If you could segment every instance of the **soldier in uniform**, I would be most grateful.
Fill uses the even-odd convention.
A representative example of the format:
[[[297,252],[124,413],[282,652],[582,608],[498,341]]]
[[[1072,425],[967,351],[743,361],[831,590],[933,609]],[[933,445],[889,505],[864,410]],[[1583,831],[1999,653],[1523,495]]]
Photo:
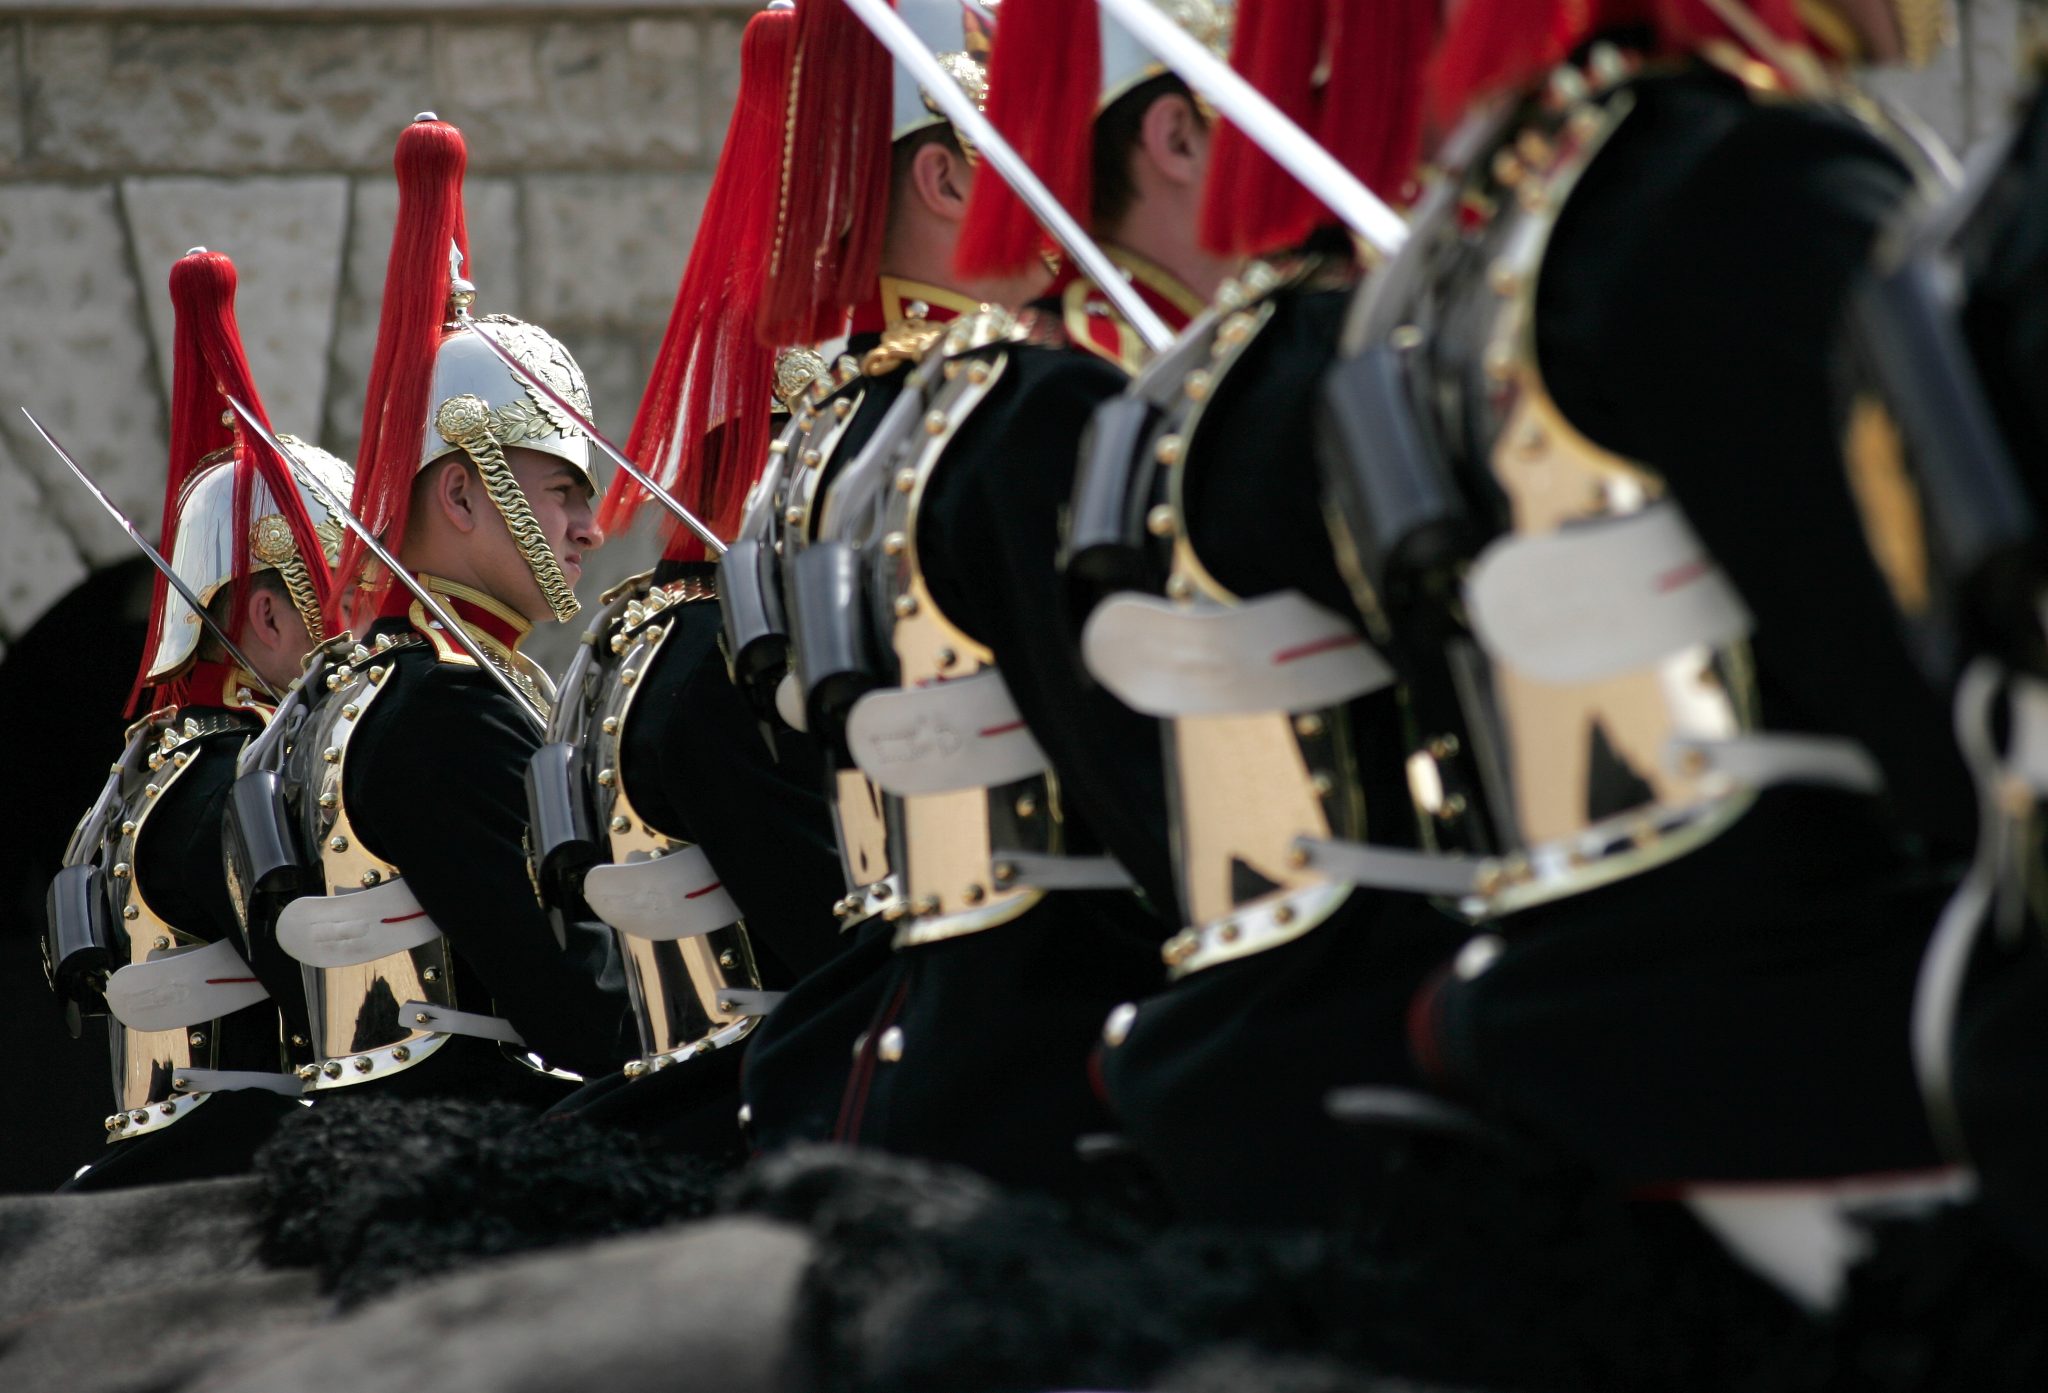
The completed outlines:
[[[1112,832],[1091,825],[1099,760],[1157,766],[1142,742],[1115,738],[1144,723],[1127,710],[1070,740],[1065,701],[1115,705],[1078,685],[1070,637],[1057,622],[1056,527],[1089,411],[1123,384],[1135,337],[1095,287],[1068,278],[1018,316],[991,310],[958,322],[927,354],[907,390],[917,395],[871,470],[859,463],[833,483],[825,511],[873,519],[851,622],[864,627],[874,686],[839,713],[826,709],[817,671],[805,670],[813,724],[840,718],[849,755],[882,792],[900,886],[880,998],[859,1039],[835,1134],[840,1140],[970,1165],[1008,1184],[1062,1190],[1085,1183],[1078,1143],[1108,1125],[1086,1068],[1105,1011],[1157,985],[1159,924],[1131,892],[1130,875],[1100,851]],[[1076,214],[1122,255],[1128,275],[1169,326],[1178,327],[1220,279],[1223,261],[1194,246],[1191,229],[1208,142],[1206,123],[1177,79],[1152,77],[1148,54],[1087,6],[1013,3],[1004,6],[989,83],[991,117]],[[972,276],[1022,276],[1039,257],[1041,234],[1000,184],[978,179],[956,263]],[[1140,848],[1133,872],[1153,886],[1165,856],[1156,805],[1104,808],[1120,824],[1111,846]]]
[[[541,329],[501,315],[469,320],[474,288],[459,276],[466,240],[460,191],[466,151],[459,131],[426,113],[401,134],[396,155],[400,200],[352,508],[462,629],[458,638],[352,537],[338,568],[362,636],[325,646],[267,740],[252,748],[237,792],[235,866],[247,900],[251,935],[302,967],[310,1045],[299,1071],[311,1095],[372,1083],[405,1093],[557,1099],[566,1090],[540,1067],[596,1075],[624,1058],[621,1000],[567,960],[536,894],[525,856],[525,775],[554,696],[547,674],[519,649],[534,624],[570,619],[579,607],[572,588],[583,554],[600,544],[586,438],[480,340],[485,331],[586,414],[588,389],[568,350]]]
[[[1164,947],[1173,986],[1151,1000],[1119,1006],[1106,1025],[1100,1076],[1122,1132],[1188,1218],[1253,1222],[1327,1222],[1355,1195],[1345,1138],[1324,1106],[1332,1087],[1363,1082],[1416,1086],[1403,1030],[1407,997],[1458,942],[1453,922],[1417,894],[1355,887],[1340,870],[1309,862],[1304,844],[1336,837],[1411,846],[1392,669],[1365,641],[1323,519],[1313,429],[1315,394],[1332,360],[1359,268],[1348,236],[1313,196],[1229,123],[1219,128],[1203,213],[1204,239],[1219,253],[1262,257],[1227,285],[1218,305],[1099,415],[1071,508],[1065,570],[1078,596],[1113,593],[1087,617],[1081,649],[1094,677],[1137,710],[1158,718],[1166,758],[1179,932]],[[1379,195],[1397,199],[1411,180],[1420,132],[1422,71],[1435,34],[1435,0],[1343,0],[1327,5],[1239,0],[1233,66]]]
[[[743,1087],[755,1141],[765,1149],[834,1134],[856,1039],[877,1007],[894,924],[883,916],[897,903],[894,860],[877,790],[851,761],[827,713],[814,720],[792,667],[792,643],[811,642],[810,686],[821,714],[838,709],[865,684],[839,653],[822,646],[845,614],[855,548],[851,538],[821,538],[827,487],[866,450],[904,388],[913,365],[948,326],[985,302],[1028,295],[1044,278],[981,280],[956,276],[951,260],[972,185],[983,177],[953,128],[840,0],[798,0],[798,44],[806,56],[776,202],[760,331],[766,342],[819,342],[846,334],[837,364],[800,399],[771,448],[740,535],[719,569],[735,676],[774,730],[778,748],[791,748],[793,728],[815,728],[843,873],[832,904],[845,938],[833,960],[798,983],[750,1043]],[[984,67],[992,27],[981,8],[954,0],[904,0],[898,11],[971,95],[985,94]],[[864,148],[847,137],[858,129],[890,132]]]
[[[1979,846],[1970,873],[1946,908],[1923,961],[1911,1035],[1930,1118],[1948,1155],[1972,1165],[1983,1201],[2038,1264],[2048,1262],[2048,1196],[2041,1183],[2048,1142],[2036,1101],[2048,1058],[2040,1008],[2048,978],[2038,917],[2040,866],[2030,825],[2048,788],[2039,753],[2048,722],[2048,644],[2040,608],[2048,577],[2041,530],[2048,424],[2042,403],[2044,281],[2048,259],[2039,212],[2048,182],[2048,96],[2039,88],[1954,197],[1918,208],[1884,243],[1856,302],[1847,339],[1844,456],[1865,534],[1914,652],[1931,680],[1956,694],[1955,721],[1980,794]]]
[[[783,732],[773,754],[720,655],[716,568],[696,534],[669,518],[660,564],[607,593],[563,682],[563,696],[530,776],[539,880],[555,916],[603,921],[616,935],[640,1039],[639,1057],[550,1110],[662,1137],[674,1146],[711,1154],[738,1150],[740,1046],[783,989],[833,955],[841,875],[825,801],[823,765],[799,732]],[[753,17],[743,37],[738,99],[654,373],[626,450],[722,538],[734,536],[749,475],[765,453],[779,390],[808,407],[815,353],[777,354],[754,336],[785,133],[796,15],[786,1]],[[606,498],[599,524],[617,537],[646,502],[645,490],[621,470]]]
[[[1856,269],[1914,181],[1920,157],[1835,82],[1839,59],[1893,57],[1922,6],[1660,4],[1646,30],[1636,6],[1544,7],[1470,0],[1433,60],[1438,115],[1458,122],[1401,256],[1366,285],[1326,398],[1330,479],[1356,597],[1403,678],[1409,710],[1408,783],[1425,846],[1468,879],[1451,900],[1482,929],[1412,1002],[1410,1047],[1434,1087],[1636,1186],[1810,1180],[1929,1167],[1937,1158],[1917,1101],[1904,1028],[1917,960],[1974,819],[1941,698],[1916,672],[1857,524],[1829,377],[1830,351]]]
[[[294,475],[305,470],[345,493],[349,468],[319,448],[283,437],[295,456],[289,463],[227,424],[224,397],[231,394],[261,412],[234,317],[235,270],[229,257],[199,248],[177,261],[169,279],[175,315],[171,443],[161,546],[181,579],[250,666],[247,670],[160,576],[134,696],[148,700],[101,797],[74,833],[66,867],[51,888],[47,967],[75,1025],[81,1013],[108,1016],[116,1110],[107,1120],[107,1152],[66,1187],[87,1190],[239,1172],[301,1090],[287,1068],[279,1007],[245,962],[220,850],[226,802],[238,752],[261,727],[323,629],[340,527]]]

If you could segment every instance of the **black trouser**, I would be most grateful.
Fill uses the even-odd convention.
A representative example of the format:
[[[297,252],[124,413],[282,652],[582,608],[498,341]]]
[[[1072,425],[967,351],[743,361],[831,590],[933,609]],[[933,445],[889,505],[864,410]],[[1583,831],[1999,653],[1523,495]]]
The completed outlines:
[[[186,1103],[191,1113],[164,1130],[112,1143],[82,1172],[60,1186],[60,1191],[93,1192],[143,1185],[233,1176],[250,1171],[255,1153],[269,1138],[280,1121],[303,1105],[293,1099],[259,1089],[216,1092],[195,1108]]]
[[[1405,1038],[1406,1011],[1417,986],[1463,939],[1458,925],[1422,901],[1356,892],[1325,922],[1290,943],[1192,973],[1141,1006],[1123,1044],[1103,1051],[1103,1074],[1108,1097],[1125,1136],[1166,1189],[1183,1217],[1201,1222],[1322,1223],[1340,1216],[1359,1191],[1355,1137],[1330,1118],[1325,1102],[1332,1089],[1353,1085],[1419,1086]]]
[[[1925,1121],[1909,1053],[1910,1006],[1922,950],[1950,890],[1945,877],[1914,872],[1886,839],[1865,799],[1813,790],[1772,790],[1721,837],[1661,868],[1501,922],[1503,952],[1470,980],[1447,971],[1417,1002],[1414,1039],[1418,1055],[1441,1087],[1632,1184],[1784,1180],[1931,1167],[1940,1161]]]
[[[1122,893],[1052,892],[1016,920],[954,939],[898,950],[891,961],[844,1099],[836,1134],[843,1141],[975,1169],[1007,1185],[1068,1193],[1086,1185],[1086,1167],[1076,1148],[1081,1137],[1114,1130],[1091,1073],[1105,1018],[1116,1005],[1156,990],[1162,981],[1157,927],[1132,896]]]

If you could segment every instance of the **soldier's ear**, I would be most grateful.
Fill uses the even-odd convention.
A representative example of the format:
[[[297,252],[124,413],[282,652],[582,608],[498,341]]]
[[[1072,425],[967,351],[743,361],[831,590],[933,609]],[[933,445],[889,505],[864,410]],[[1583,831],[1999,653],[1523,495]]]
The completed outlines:
[[[270,585],[251,585],[243,616],[245,630],[255,637],[261,647],[271,648],[280,646],[288,634],[287,619],[279,607],[284,601]],[[303,622],[294,610],[291,621],[303,630]]]
[[[481,497],[481,479],[477,473],[459,458],[446,458],[435,465],[439,472],[432,481],[430,497],[437,512],[459,532],[466,534],[476,529],[478,515],[477,505]]]
[[[972,179],[966,161],[943,141],[932,141],[921,146],[912,158],[910,183],[919,201],[934,215],[951,222],[964,220]]]
[[[1207,126],[1186,96],[1177,92],[1160,95],[1147,109],[1139,127],[1138,149],[1170,183],[1199,187],[1204,176],[1209,138]]]

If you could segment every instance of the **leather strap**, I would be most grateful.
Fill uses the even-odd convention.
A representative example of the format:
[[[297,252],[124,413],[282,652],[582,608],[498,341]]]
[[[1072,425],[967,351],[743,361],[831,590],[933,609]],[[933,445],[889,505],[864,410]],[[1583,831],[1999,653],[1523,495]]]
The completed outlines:
[[[656,859],[595,866],[586,875],[583,889],[586,902],[608,925],[629,936],[656,941],[671,941],[710,933],[736,923],[742,915],[700,846],[690,844]]]
[[[857,765],[874,783],[891,794],[906,796],[998,787],[1045,771],[1047,759],[1021,717],[998,670],[986,668],[963,679],[868,693],[854,704],[847,723],[847,742]]]
[[[275,934],[281,947],[293,958],[315,968],[336,968],[358,965],[431,943],[442,935],[400,876],[375,886],[341,895],[304,896],[289,903],[279,915]]]
[[[466,1036],[522,1046],[526,1043],[509,1021],[499,1017],[462,1011],[418,1001],[408,1001],[400,1007],[399,1020],[402,1025],[421,1031]]]
[[[223,941],[190,948],[168,951],[145,962],[122,967],[110,976],[104,993],[110,1010],[127,1028],[140,1031],[160,1031],[186,1028],[215,1020],[268,999],[268,994],[230,943]]]
[[[293,1074],[278,1074],[255,1071],[231,1071],[194,1068],[179,1070],[176,1075],[176,1083],[191,1094],[240,1091],[266,1091],[288,1097],[300,1097],[304,1091],[304,1082]]]
[[[1156,597],[1131,593],[1119,594],[1095,608],[1083,632],[1083,654],[1090,672],[1126,704],[1147,715],[1169,718],[1315,710],[1334,706],[1391,684],[1394,674],[1384,659],[1350,623],[1294,590],[1262,596],[1234,606],[1178,604]]]
[[[1511,536],[1495,541],[1475,561],[1464,587],[1471,624],[1488,653],[1537,681],[1558,684],[1585,683],[1640,669],[1692,647],[1725,645],[1749,633],[1752,621],[1738,593],[1706,550],[1675,503],[1661,502],[1624,517],[1581,523],[1541,536]]]
[[[991,872],[996,884],[1003,888],[1021,887],[1045,890],[1131,890],[1136,885],[1129,873],[1113,856],[1079,857],[1027,852],[1000,852],[993,858]]]

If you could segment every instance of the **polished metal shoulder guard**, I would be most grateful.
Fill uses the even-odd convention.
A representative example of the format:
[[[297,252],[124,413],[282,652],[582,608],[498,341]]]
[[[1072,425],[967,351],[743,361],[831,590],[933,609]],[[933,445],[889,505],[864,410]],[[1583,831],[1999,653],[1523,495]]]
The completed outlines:
[[[1188,531],[1186,481],[1190,460],[1200,458],[1206,409],[1276,313],[1273,293],[1315,280],[1318,267],[1297,267],[1291,276],[1259,264],[1225,287],[1218,304],[1096,418],[1095,450],[1079,477],[1072,519],[1088,529],[1070,539],[1069,565],[1089,568],[1086,584],[1120,576],[1157,576],[1151,587],[1125,586],[1094,608],[1081,635],[1090,672],[1129,706],[1159,719],[1168,777],[1168,806],[1184,930],[1164,946],[1166,961],[1176,976],[1277,946],[1316,928],[1348,896],[1349,884],[1306,859],[1302,843],[1363,839],[1366,817],[1349,703],[1390,683],[1390,670],[1350,622],[1291,590],[1250,598],[1235,595],[1202,563]]]
[[[138,866],[137,847],[167,796],[202,763],[231,762],[258,722],[244,713],[214,712],[186,718],[169,708],[147,716],[130,728],[126,745],[100,796],[72,836],[63,868],[50,887],[45,966],[76,1030],[80,1015],[107,1016],[115,1107],[106,1124],[110,1142],[153,1133],[189,1115],[235,1078],[216,1069],[228,1030],[258,1030],[253,1047],[281,1048],[278,1020],[272,1012],[253,1025],[236,1014],[269,999],[233,941],[214,942],[163,917]]]
[[[1967,186],[1945,198],[1929,198],[1884,240],[1852,303],[1847,344],[1849,387],[1842,455],[1869,547],[1929,679],[1945,688],[1970,657],[1990,656],[2012,670],[2048,677],[2048,644],[2039,607],[2048,572],[2040,521],[2047,503],[2038,468],[2023,467],[2048,455],[2035,383],[2005,360],[2013,316],[2040,312],[2019,275],[2048,263],[2048,245],[2025,246],[2028,224],[2048,193],[2048,93],[2039,93],[2021,118],[1983,153]]]
[[[1408,781],[1425,847],[1475,868],[1462,908],[1484,918],[1570,894],[1660,865],[1720,834],[1789,763],[1759,731],[1745,607],[1652,470],[1600,448],[1574,428],[1549,395],[1534,350],[1534,290],[1560,209],[1632,104],[1625,60],[1603,50],[1516,109],[1476,119],[1452,140],[1450,171],[1426,199],[1404,251],[1362,288],[1342,359],[1325,385],[1321,446],[1338,553],[1358,602],[1402,671],[1412,713]]]
[[[875,473],[881,486],[872,509],[877,538],[864,550],[864,607],[885,658],[890,684],[860,697],[847,716],[846,740],[853,762],[881,797],[904,897],[887,914],[900,921],[895,943],[905,948],[987,929],[1020,916],[1043,896],[1018,873],[1019,865],[1060,854],[1063,840],[1057,790],[1042,752],[1025,726],[989,653],[941,613],[926,582],[916,540],[924,491],[961,427],[1001,382],[1024,332],[1016,320],[994,313],[956,320],[931,367],[906,386],[905,415],[916,424],[897,441]]]
[[[640,1036],[641,1056],[625,1067],[633,1078],[745,1039],[775,998],[764,991],[741,913],[700,846],[656,829],[634,803],[629,789],[636,775],[621,757],[644,674],[658,660],[679,606],[713,602],[707,588],[692,580],[661,587],[644,573],[609,591],[566,672],[544,744],[528,767],[530,834],[536,884],[564,942],[594,926],[611,935]]]

